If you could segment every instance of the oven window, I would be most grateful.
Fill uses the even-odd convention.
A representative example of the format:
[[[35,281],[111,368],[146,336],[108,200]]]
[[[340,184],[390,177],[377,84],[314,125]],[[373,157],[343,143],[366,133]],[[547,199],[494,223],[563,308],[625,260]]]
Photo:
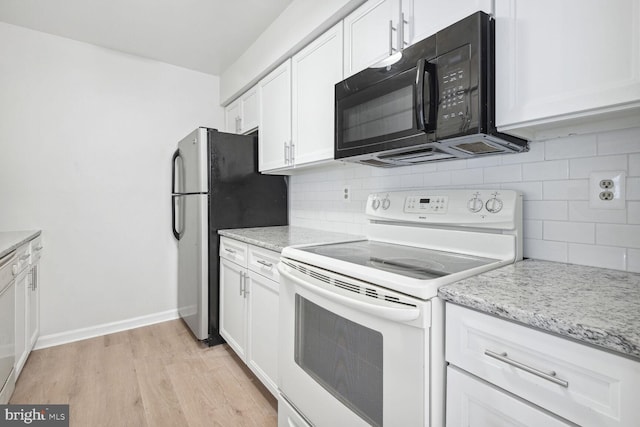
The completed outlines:
[[[382,426],[383,412],[383,337],[381,333],[351,321],[323,308],[296,294],[295,362],[316,381],[337,399],[367,422],[375,426]]]
[[[342,136],[345,143],[360,141],[405,131],[412,129],[414,125],[413,90],[412,84],[401,88],[368,101],[343,110],[343,122]]]

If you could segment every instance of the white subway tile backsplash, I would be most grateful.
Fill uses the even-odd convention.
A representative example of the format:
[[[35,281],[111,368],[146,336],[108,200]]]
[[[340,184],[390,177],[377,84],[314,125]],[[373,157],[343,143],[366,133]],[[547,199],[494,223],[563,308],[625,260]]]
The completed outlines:
[[[506,189],[520,191],[523,195],[523,200],[543,200],[543,182],[512,182],[508,183],[501,184],[500,189]]]
[[[640,250],[634,249],[627,249],[627,271],[633,272],[640,273]]]
[[[589,178],[589,174],[594,171],[604,171],[627,170],[627,155],[618,155],[616,156],[602,156],[579,159],[571,159],[569,167],[570,175],[569,175],[571,179]]]
[[[545,159],[549,160],[585,157],[593,156],[597,155],[597,139],[596,135],[582,135],[550,140],[545,142]]]
[[[451,185],[451,178],[452,172],[448,171],[444,171],[440,172],[432,172],[424,174],[424,186],[428,188],[433,187],[442,186],[446,186]]]
[[[546,240],[594,244],[595,242],[595,224],[591,223],[578,223],[554,221],[544,221],[543,228],[543,239]]]
[[[523,244],[524,257],[542,260],[546,260],[560,262],[567,262],[567,250],[568,244],[564,242],[557,242],[525,238]]]
[[[596,242],[598,245],[621,246],[631,248],[640,248],[640,225],[605,224],[596,224]]]
[[[568,209],[566,201],[523,201],[523,217],[527,219],[548,220],[568,220]]]
[[[537,220],[523,220],[523,237],[531,239],[543,239],[543,221]]]
[[[627,177],[626,186],[626,194],[627,200],[640,200],[640,177]]]
[[[589,180],[565,180],[557,181],[545,181],[543,184],[543,198],[546,200],[589,200]]]
[[[622,270],[626,269],[626,248],[576,244],[569,244],[568,251],[568,262],[578,264]]]
[[[594,209],[590,209],[588,201],[569,201],[569,221],[605,223],[615,223],[622,224],[626,223],[626,214],[625,210],[616,210]]]
[[[451,178],[451,183],[454,185],[462,185],[469,184],[471,185],[482,184],[484,179],[483,170],[482,168],[478,168],[474,169],[469,169],[456,171],[452,173]]]
[[[630,224],[640,224],[640,202],[636,201],[630,201],[632,202],[628,202],[627,213],[627,223]]]
[[[522,180],[522,165],[518,164],[513,165],[491,167],[484,168],[484,183],[500,183],[520,181]]]
[[[369,193],[418,188],[463,188],[514,189],[522,192],[524,200],[524,255],[527,257],[621,269],[640,272],[640,146],[640,128],[571,137],[531,143],[529,152],[431,163],[407,167],[384,169],[355,164],[337,162],[331,169],[300,171],[290,178],[290,224],[299,226],[361,234],[366,232],[365,202]],[[627,203],[625,209],[616,210],[590,209],[588,201],[589,173],[603,170],[624,170],[627,174]],[[351,188],[351,201],[346,202],[341,198],[344,185]]]
[[[555,180],[567,179],[569,176],[569,160],[555,160],[553,161],[548,161],[532,163],[522,165],[522,176],[524,181]]]
[[[632,154],[630,155],[629,156],[629,164],[628,175],[637,177],[640,176],[640,154]]]
[[[406,188],[415,188],[424,186],[424,178],[422,174],[414,174],[410,175],[401,175],[401,187]]]
[[[598,155],[604,155],[630,153],[640,153],[640,128],[636,128],[626,129],[602,133],[597,136],[597,141]]]

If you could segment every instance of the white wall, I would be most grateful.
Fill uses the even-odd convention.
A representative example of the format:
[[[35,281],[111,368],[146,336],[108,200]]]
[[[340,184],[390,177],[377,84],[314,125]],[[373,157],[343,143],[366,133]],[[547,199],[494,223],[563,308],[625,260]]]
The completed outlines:
[[[0,230],[42,229],[46,253],[42,260],[41,331],[44,336],[155,314],[170,315],[176,311],[176,247],[170,228],[170,159],[179,139],[198,126],[223,126],[223,112],[219,105],[219,81],[216,77],[6,24],[0,22]]]
[[[640,128],[533,142],[529,153],[494,156],[478,159],[448,161],[409,167],[383,169],[358,165],[338,166],[328,171],[309,171],[292,177],[290,183],[290,224],[300,226],[355,233],[365,233],[364,201],[369,193],[402,189],[455,187],[468,188],[477,187],[515,189],[524,192],[524,256],[534,258],[640,272]],[[627,174],[626,208],[622,210],[589,209],[588,196],[589,173],[598,170],[624,170]],[[341,199],[344,185],[350,186],[353,200],[347,203]]]

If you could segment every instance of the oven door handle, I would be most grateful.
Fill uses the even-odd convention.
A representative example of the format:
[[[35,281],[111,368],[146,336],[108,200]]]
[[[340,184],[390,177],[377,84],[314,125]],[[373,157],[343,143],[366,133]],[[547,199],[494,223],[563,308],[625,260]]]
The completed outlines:
[[[281,275],[292,281],[296,284],[320,296],[342,305],[388,320],[405,323],[420,318],[420,309],[416,308],[405,307],[399,308],[385,307],[360,301],[355,299],[346,297],[326,289],[310,284],[299,278],[294,276],[287,271],[279,263],[278,268]]]

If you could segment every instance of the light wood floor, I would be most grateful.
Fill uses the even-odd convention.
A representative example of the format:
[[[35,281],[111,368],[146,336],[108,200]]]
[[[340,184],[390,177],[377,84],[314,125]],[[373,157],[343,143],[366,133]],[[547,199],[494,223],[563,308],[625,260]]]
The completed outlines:
[[[70,404],[70,425],[79,427],[90,426],[150,426],[277,426],[277,402],[226,344],[209,348],[201,345],[193,338],[180,319],[168,322],[32,352],[19,378],[11,403],[32,404]]]

